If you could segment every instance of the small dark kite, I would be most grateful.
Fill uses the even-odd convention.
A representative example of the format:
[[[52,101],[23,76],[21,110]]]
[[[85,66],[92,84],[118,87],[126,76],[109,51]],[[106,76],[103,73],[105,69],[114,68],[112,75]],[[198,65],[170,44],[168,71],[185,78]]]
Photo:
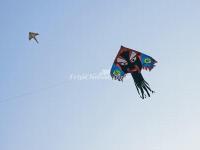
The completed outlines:
[[[29,32],[29,40],[33,39],[38,43],[39,43],[37,39],[36,38],[37,35],[39,35],[39,33]]]

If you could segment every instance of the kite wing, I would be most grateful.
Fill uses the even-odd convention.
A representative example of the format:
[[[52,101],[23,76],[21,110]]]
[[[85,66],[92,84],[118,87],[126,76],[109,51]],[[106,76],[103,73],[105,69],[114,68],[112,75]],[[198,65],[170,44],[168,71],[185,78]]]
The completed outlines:
[[[138,52],[140,61],[141,61],[142,65],[142,69],[149,70],[150,71],[155,67],[155,63],[157,63],[157,61],[153,58],[152,57],[142,53]],[[133,51],[135,51],[134,49]]]

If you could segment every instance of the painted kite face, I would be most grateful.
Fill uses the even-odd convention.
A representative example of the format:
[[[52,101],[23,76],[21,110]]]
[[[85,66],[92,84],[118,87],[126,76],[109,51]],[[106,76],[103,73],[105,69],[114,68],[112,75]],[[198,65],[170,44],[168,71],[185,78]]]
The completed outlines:
[[[123,49],[121,48],[117,56],[114,61],[113,66],[111,70],[111,76],[116,79],[120,81],[125,77],[125,74],[135,72],[140,72],[142,68],[142,65],[139,58],[139,53],[136,52],[132,50],[128,49]]]
[[[140,72],[142,67],[142,65],[140,61],[137,53],[133,51],[127,51],[120,53],[120,55],[118,55],[115,61],[115,64],[119,66],[123,72],[128,73],[136,72]]]

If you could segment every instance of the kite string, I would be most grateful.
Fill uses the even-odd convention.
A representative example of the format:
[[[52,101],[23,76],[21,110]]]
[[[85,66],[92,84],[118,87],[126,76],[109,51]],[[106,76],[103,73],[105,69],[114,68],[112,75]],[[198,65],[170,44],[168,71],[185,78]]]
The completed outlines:
[[[36,94],[47,90],[50,89],[57,87],[66,83],[67,80],[65,78],[65,80],[58,82],[46,87],[39,88],[30,92],[25,92],[19,95],[14,96],[6,98],[4,98],[0,99],[0,103],[2,103],[12,101],[16,99],[17,99],[27,96]]]

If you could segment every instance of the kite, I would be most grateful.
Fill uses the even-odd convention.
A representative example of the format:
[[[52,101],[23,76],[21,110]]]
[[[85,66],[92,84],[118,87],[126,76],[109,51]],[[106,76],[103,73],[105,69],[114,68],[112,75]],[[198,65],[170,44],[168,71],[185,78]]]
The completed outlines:
[[[146,93],[150,98],[150,92],[153,93],[154,93],[153,89],[152,91],[149,85],[144,79],[141,73],[142,69],[151,71],[154,67],[157,62],[156,60],[151,57],[147,55],[132,49],[121,46],[121,47],[115,59],[111,69],[110,74],[112,78],[119,81],[123,81],[123,78],[127,75],[125,74],[129,73],[131,74],[135,84],[137,91],[139,95],[142,99],[146,98]]]
[[[37,35],[39,35],[39,33],[29,32],[29,40],[33,39],[32,38],[38,43],[39,43],[37,39],[36,38]]]

